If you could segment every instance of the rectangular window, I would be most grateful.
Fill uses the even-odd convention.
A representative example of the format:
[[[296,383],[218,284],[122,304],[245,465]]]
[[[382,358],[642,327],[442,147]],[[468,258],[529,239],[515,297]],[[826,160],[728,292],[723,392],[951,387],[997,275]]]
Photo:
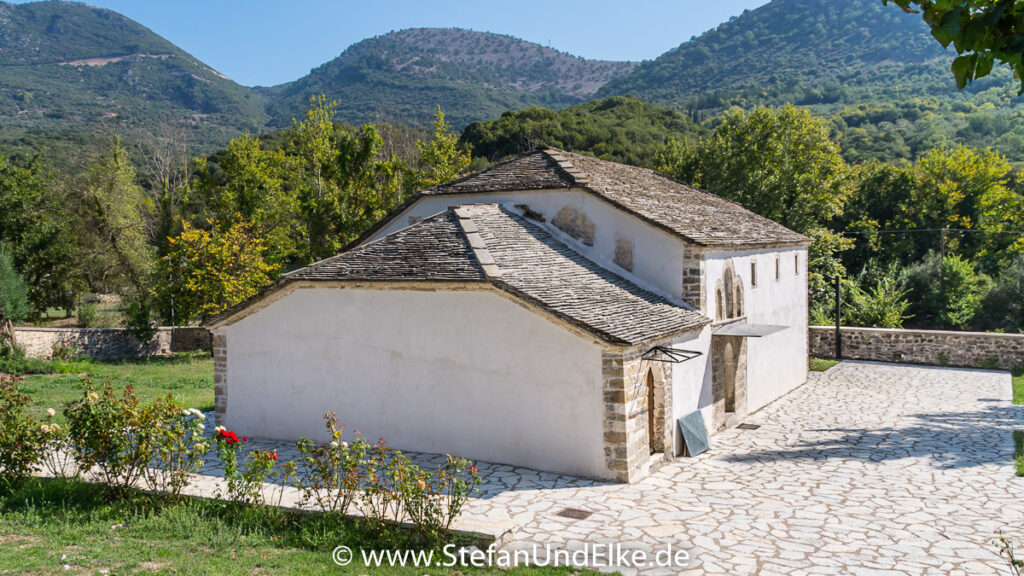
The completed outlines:
[[[756,288],[757,284],[757,269],[755,261],[751,261],[751,271],[750,275],[751,279],[751,286]]]
[[[775,264],[775,278],[777,282],[780,281],[781,274],[780,269],[781,271],[781,259],[778,257],[776,257]]]
[[[799,254],[794,254],[795,275],[799,275],[800,273],[800,263]]]

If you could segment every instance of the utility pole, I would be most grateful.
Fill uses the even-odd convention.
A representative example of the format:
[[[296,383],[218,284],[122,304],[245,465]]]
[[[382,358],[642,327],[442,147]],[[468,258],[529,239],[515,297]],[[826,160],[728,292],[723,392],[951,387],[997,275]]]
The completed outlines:
[[[842,347],[841,324],[841,277],[838,273],[834,278],[835,284],[835,357],[838,361],[842,359]]]

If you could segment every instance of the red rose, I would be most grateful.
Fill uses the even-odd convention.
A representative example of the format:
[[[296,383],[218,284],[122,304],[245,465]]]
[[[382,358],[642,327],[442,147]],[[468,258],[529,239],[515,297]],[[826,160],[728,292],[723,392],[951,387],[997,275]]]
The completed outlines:
[[[277,461],[278,457],[278,454],[275,452],[271,453],[270,452],[270,457],[275,461]]]
[[[248,441],[247,437],[243,436],[242,439],[243,442],[247,442]]]

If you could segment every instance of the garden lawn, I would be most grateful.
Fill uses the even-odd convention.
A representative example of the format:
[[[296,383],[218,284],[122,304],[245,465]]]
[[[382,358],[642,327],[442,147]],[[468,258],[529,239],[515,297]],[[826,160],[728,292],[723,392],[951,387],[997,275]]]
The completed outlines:
[[[518,569],[506,571],[458,568],[367,568],[358,561],[343,569],[332,562],[331,552],[339,544],[352,548],[405,547],[398,541],[379,541],[372,531],[350,520],[242,508],[215,501],[196,499],[173,503],[136,492],[112,500],[101,486],[72,480],[32,479],[19,489],[0,488],[0,574],[189,574],[248,575],[257,573],[318,575],[357,574],[403,575],[504,574],[511,576],[541,576],[597,573],[567,569]]]
[[[191,354],[132,361],[106,362],[88,360],[53,363],[64,373],[47,375],[27,375],[21,387],[23,393],[33,399],[29,412],[36,417],[42,417],[48,408],[53,408],[59,413],[57,421],[63,421],[62,404],[81,398],[85,378],[92,379],[97,385],[109,381],[118,392],[130,384],[141,402],[148,403],[157,398],[171,394],[186,407],[199,409],[205,411],[212,410],[214,405],[213,382],[213,362],[211,356]]]

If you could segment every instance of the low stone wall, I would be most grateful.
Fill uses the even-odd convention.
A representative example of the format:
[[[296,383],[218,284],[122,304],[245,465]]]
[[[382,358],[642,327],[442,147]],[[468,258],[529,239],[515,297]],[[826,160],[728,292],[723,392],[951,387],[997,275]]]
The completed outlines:
[[[81,347],[83,353],[92,358],[107,360],[168,355],[173,353],[211,350],[211,339],[209,331],[201,327],[162,327],[158,329],[152,341],[144,345],[138,342],[126,329],[112,328],[52,328],[16,327],[14,331],[16,340],[19,346],[23,347],[28,357],[39,358],[50,358],[56,343],[69,341]]]
[[[1024,367],[1024,334],[915,330],[842,327],[842,357],[850,359],[946,366],[969,367],[1009,370]],[[809,350],[812,357],[835,358],[835,327],[811,326],[809,330]]]

